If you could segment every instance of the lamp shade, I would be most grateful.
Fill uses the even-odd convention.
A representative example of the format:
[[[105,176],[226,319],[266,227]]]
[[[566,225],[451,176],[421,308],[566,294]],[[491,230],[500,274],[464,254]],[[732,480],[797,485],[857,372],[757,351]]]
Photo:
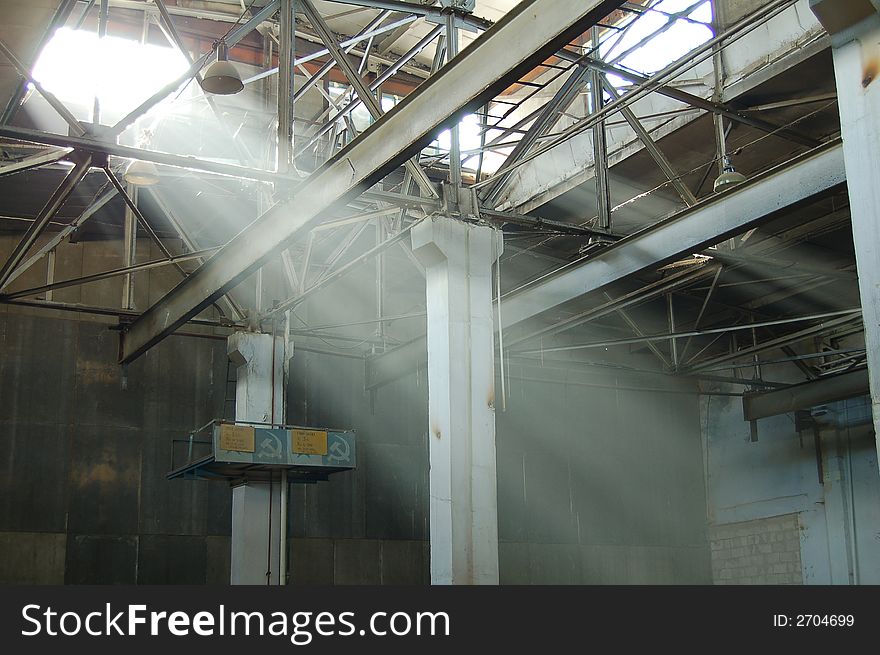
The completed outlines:
[[[228,49],[225,43],[221,41],[218,45],[217,52],[217,60],[208,67],[201,81],[201,86],[203,90],[209,93],[221,95],[230,95],[240,92],[244,87],[241,77],[234,65],[228,61]]]
[[[123,176],[125,181],[136,186],[152,186],[158,184],[160,180],[158,169],[152,162],[139,160],[133,160],[126,169]]]
[[[745,175],[736,171],[729,159],[725,158],[723,172],[714,182],[714,191],[717,193],[741,184],[747,180]]]
[[[227,61],[217,61],[209,66],[202,80],[201,85],[204,90],[209,93],[221,95],[231,95],[239,92],[245,87],[238,72],[233,64]]]

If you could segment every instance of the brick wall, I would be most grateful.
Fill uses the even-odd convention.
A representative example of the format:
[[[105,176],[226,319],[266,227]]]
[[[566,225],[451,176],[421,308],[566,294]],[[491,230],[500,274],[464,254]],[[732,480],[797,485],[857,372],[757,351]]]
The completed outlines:
[[[714,526],[710,527],[710,539],[713,580],[715,584],[803,584],[800,553],[800,533],[797,513],[763,519]]]

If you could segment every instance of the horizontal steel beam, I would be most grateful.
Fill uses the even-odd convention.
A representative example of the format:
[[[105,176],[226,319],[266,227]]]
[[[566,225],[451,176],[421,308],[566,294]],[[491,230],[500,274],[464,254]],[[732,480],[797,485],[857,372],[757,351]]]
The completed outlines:
[[[823,404],[869,394],[868,372],[866,368],[855,371],[819,379],[778,390],[760,393],[748,393],[743,396],[743,412],[744,420],[749,421],[810,408]]]
[[[46,164],[55,162],[63,158],[71,152],[71,148],[52,148],[36,153],[18,160],[0,162],[0,176],[3,176],[42,166]]]
[[[293,238],[319,221],[329,210],[346,203],[430,143],[441,130],[460,121],[461,116],[481,106],[557,50],[622,4],[622,0],[524,0],[461,54],[315,172],[297,190],[296,199],[279,202],[137,320],[122,335],[121,361],[130,363],[279,253]]]
[[[85,136],[81,137],[66,136],[25,128],[4,125],[0,127],[0,137],[65,148],[72,148],[96,154],[101,154],[152,162],[157,164],[224,175],[244,179],[249,179],[272,183],[288,184],[296,182],[296,178],[264,170],[210,161],[193,157],[153,151],[122,145]]]
[[[845,176],[842,148],[838,142],[800,157],[792,163],[771,170],[731,191],[711,198],[681,213],[622,240],[584,261],[575,263],[510,293],[503,300],[504,328],[508,327],[653,266],[661,265],[685,254],[694,253],[766,221],[779,211],[824,192],[844,182]]]

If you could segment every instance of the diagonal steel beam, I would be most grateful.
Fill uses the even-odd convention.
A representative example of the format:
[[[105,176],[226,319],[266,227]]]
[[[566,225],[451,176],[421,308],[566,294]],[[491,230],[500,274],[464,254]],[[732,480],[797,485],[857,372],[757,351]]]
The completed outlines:
[[[365,83],[339,46],[323,19],[311,3],[311,0],[300,0],[300,5],[304,13],[323,42],[330,51],[331,55],[341,69],[374,120],[378,120],[384,113],[379,102]],[[408,160],[404,165],[419,185],[423,192],[430,197],[440,197],[433,183],[415,160]]]
[[[12,50],[2,41],[0,41],[0,50],[14,67],[20,76],[28,81],[48,103],[64,120],[70,127],[73,133],[78,136],[85,134],[85,131],[77,119],[67,107],[53,94],[46,89],[34,78],[31,70],[21,62]]]
[[[30,225],[24,235],[0,270],[0,290],[8,283],[13,273],[49,223],[57,211],[71,195],[80,181],[87,175],[92,163],[91,155],[85,155],[75,155],[76,163]]]
[[[68,148],[52,148],[35,153],[19,160],[0,163],[0,176],[7,175],[26,170],[42,166],[46,164],[55,162],[61,159],[72,151]]]
[[[46,255],[51,252],[66,238],[82,225],[118,194],[115,189],[110,189],[88,207],[81,214],[53,236],[32,255],[12,271],[7,282],[11,282],[18,277]]]
[[[156,187],[151,187],[150,192],[154,201],[164,216],[166,220],[173,228],[180,238],[187,250],[191,252],[197,252],[201,250],[181,221],[179,220]],[[240,306],[236,303],[231,294],[227,294],[223,299],[225,306],[223,313],[234,319],[242,319],[245,315]],[[203,264],[206,259],[201,257],[197,259],[199,264]]]
[[[160,12],[160,21],[159,26],[165,35],[170,44],[175,47],[184,58],[187,64],[192,68],[194,61],[189,50],[173,23],[171,16],[167,9],[163,0],[152,0]],[[238,152],[240,162],[245,166],[257,160],[248,149],[246,144],[237,137],[227,124],[225,118],[219,110],[213,97],[205,92],[204,96],[207,103],[221,128],[230,139],[234,147]],[[197,72],[195,78],[201,85],[202,79],[201,72]]]
[[[749,346],[731,353],[727,353],[698,363],[681,370],[680,372],[685,375],[699,372],[729,361],[789,345],[808,339],[862,323],[861,310],[857,309],[845,313],[841,317],[821,322],[791,333]]]
[[[33,62],[38,57],[57,29],[65,24],[76,4],[76,0],[63,0],[58,6],[55,13],[49,23],[34,51]],[[27,80],[22,76],[13,94],[7,103],[0,120],[0,124],[7,124],[12,122],[25,97],[27,86]]]
[[[668,159],[660,149],[629,106],[625,105],[621,107],[621,112],[627,122],[636,134],[641,142],[663,172],[687,206],[695,205],[697,201],[695,196],[676,173]],[[615,87],[602,74],[602,82],[605,89],[615,101],[620,95]]]
[[[132,213],[165,257],[170,260],[174,260],[174,256],[166,247],[150,224],[141,212],[136,203],[109,167],[104,167],[105,174]],[[187,272],[180,266],[175,263],[175,267],[182,276],[187,277]]]
[[[558,334],[603,317],[636,304],[640,304],[654,299],[677,289],[688,286],[699,280],[711,275],[719,266],[698,266],[693,268],[681,270],[669,276],[642,286],[638,289],[585,310],[558,322],[519,336],[515,339],[510,341],[510,348],[539,337],[547,337]]]
[[[131,325],[122,336],[121,361],[133,361],[273,257],[304,230],[314,225],[330,210],[349,201],[430,143],[438,132],[479,107],[548,56],[622,4],[621,0],[523,0],[491,29],[350,144],[310,176],[299,188],[294,201],[282,201],[264,214]]]
[[[779,211],[826,191],[845,181],[842,148],[838,142],[801,156],[791,163],[776,168],[726,193],[711,198],[673,217],[621,240],[597,255],[546,277],[509,294],[505,301],[505,327],[528,319],[545,311],[647,268],[667,262],[683,254],[699,252],[704,248],[759,224]]]
[[[90,137],[73,137],[24,128],[0,125],[0,136],[13,139],[52,146],[72,148],[97,154],[103,154],[151,162],[163,165],[244,179],[249,179],[272,183],[294,183],[296,178],[257,168],[240,166],[183,155],[178,155],[126,146]]]
[[[407,62],[417,55],[420,51],[441,34],[444,30],[443,26],[439,26],[431,31],[406,53],[390,66],[370,84],[370,90],[375,91],[386,81],[395,75],[403,66]],[[310,138],[307,144],[299,150],[297,154],[307,151],[323,136],[332,130],[340,117],[346,117],[361,104],[360,99],[353,99],[339,110],[337,114],[314,134]],[[322,117],[329,114],[329,109],[323,113]],[[442,49],[438,42],[438,50]]]
[[[590,77],[590,69],[582,67],[574,70],[549,102],[543,107],[527,132],[518,142],[506,160],[505,164],[516,162],[550,129],[556,121],[560,112],[565,110],[573,101]],[[482,199],[488,204],[492,206],[505,189],[513,172],[511,171],[502,175],[482,193]]]
[[[733,121],[750,126],[767,133],[772,133],[781,138],[809,147],[815,147],[820,145],[820,141],[788,128],[784,128],[764,120],[756,118],[733,108],[728,105],[700,97],[669,85],[660,85],[653,89],[657,93],[697,108],[723,116]],[[585,58],[588,66],[603,73],[615,75],[633,84],[642,86],[652,84],[651,78],[593,58]],[[569,55],[568,59],[581,60],[579,56],[566,50]]]
[[[294,94],[294,101],[298,100],[304,95],[334,67],[334,61],[331,59],[326,62],[312,75],[306,80]],[[353,38],[358,39],[369,33],[381,24],[391,12],[383,12],[356,34]],[[348,53],[352,51],[356,44],[352,43],[343,47],[343,52]]]
[[[192,80],[209,61],[214,52],[213,49],[197,59],[184,74],[160,89],[127,115],[118,121],[112,128],[109,136],[117,136],[123,132],[140,117],[144,115],[184,84]],[[250,19],[232,31],[224,40],[230,49],[240,41],[277,10],[280,0],[272,0]]]
[[[171,265],[176,266],[180,263],[200,259],[216,251],[219,247],[207,249],[207,250],[173,256],[169,259],[155,260],[71,279],[53,282],[41,286],[0,295],[2,299],[13,299],[36,295],[62,289],[126,275],[133,273]]]

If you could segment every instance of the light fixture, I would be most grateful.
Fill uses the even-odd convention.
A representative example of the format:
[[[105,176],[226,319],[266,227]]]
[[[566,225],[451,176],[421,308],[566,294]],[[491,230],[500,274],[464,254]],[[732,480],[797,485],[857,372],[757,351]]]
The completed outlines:
[[[219,41],[217,48],[217,60],[209,66],[201,81],[201,86],[203,90],[209,93],[221,95],[229,95],[239,93],[244,87],[241,77],[234,65],[228,61],[228,47],[224,41]]]
[[[729,158],[724,156],[724,165],[722,174],[715,180],[714,187],[715,193],[720,192],[737,185],[741,184],[747,180],[745,175],[736,171]]]
[[[153,186],[159,183],[160,179],[158,170],[155,164],[149,161],[133,160],[126,169],[123,175],[125,181],[136,186]]]

